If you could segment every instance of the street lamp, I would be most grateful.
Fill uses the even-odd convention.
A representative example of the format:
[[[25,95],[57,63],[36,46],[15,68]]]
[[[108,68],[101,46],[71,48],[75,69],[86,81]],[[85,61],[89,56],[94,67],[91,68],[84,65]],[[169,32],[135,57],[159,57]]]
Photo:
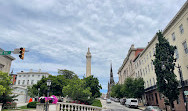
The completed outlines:
[[[51,84],[51,80],[47,80],[47,88],[48,86],[47,95],[46,107],[46,111],[48,111],[48,102],[49,92]]]
[[[187,111],[187,104],[184,92],[185,91],[183,77],[181,68],[182,67],[178,64],[179,65],[174,67],[178,68],[179,75],[180,77],[180,81],[182,89],[182,93],[184,101],[186,111]],[[164,62],[162,62],[162,68],[161,66],[162,70],[166,70],[166,65],[165,67]],[[167,61],[167,63],[168,63],[168,62]]]
[[[38,102],[39,100],[39,96],[40,88],[38,88]]]

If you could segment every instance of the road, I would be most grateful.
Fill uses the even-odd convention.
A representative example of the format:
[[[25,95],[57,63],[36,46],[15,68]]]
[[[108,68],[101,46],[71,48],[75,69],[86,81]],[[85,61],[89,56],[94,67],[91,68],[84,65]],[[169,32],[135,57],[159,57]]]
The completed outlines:
[[[103,110],[101,111],[141,111],[141,110],[133,108],[128,108],[124,106],[126,105],[122,105],[118,102],[110,101],[112,102],[107,104],[106,101],[107,100],[100,99],[101,101]]]

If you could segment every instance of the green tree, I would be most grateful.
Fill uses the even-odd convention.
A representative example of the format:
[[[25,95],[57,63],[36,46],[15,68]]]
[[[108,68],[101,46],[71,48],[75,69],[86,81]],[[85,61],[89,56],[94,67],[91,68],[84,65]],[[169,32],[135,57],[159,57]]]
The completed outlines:
[[[30,88],[29,86],[28,89],[28,93],[31,97],[38,96],[38,88],[40,88],[39,96],[41,96],[46,95],[47,97],[47,92],[48,88],[47,85],[47,81],[48,79],[51,80],[50,93],[50,95],[63,96],[62,90],[64,86],[66,86],[71,80],[65,78],[64,75],[60,75],[54,76],[50,75],[48,78],[44,77],[34,85]]]
[[[90,87],[91,89],[92,97],[96,98],[99,97],[100,97],[100,89],[102,89],[102,87],[99,83],[99,82],[98,78],[97,78],[92,75],[86,78],[84,78],[84,79],[86,83],[86,87]]]
[[[155,67],[155,71],[157,78],[157,88],[159,91],[161,93],[169,99],[170,107],[171,105],[171,111],[174,107],[173,101],[177,100],[178,98],[179,93],[178,86],[178,82],[174,73],[174,65],[175,67],[174,58],[174,52],[176,48],[175,46],[170,45],[168,41],[164,38],[162,32],[159,31],[157,34],[159,43],[156,44],[156,50],[155,59],[153,63]],[[164,69],[162,69],[162,65],[165,65],[166,68]]]
[[[123,96],[122,91],[121,93],[122,85],[118,84],[116,84],[112,86],[111,93],[111,97],[122,98]]]
[[[74,100],[86,101],[88,98],[89,97],[90,97],[92,93],[89,91],[91,90],[90,87],[86,87],[86,84],[84,80],[81,80],[77,78],[73,78],[72,82],[71,80],[70,83],[66,86],[64,87],[62,91],[64,95],[68,95],[70,97]]]
[[[58,74],[61,75],[65,75],[63,76],[67,79],[71,79],[75,77],[79,78],[78,77],[78,76],[72,71],[64,69],[63,70],[61,69],[62,70],[58,70]]]
[[[14,97],[17,97],[14,95],[11,96],[12,92],[11,94],[12,88],[10,86],[12,85],[11,76],[8,75],[8,73],[3,73],[5,72],[0,71],[0,90],[1,88],[0,93],[0,103],[3,103],[3,108],[4,106],[4,104],[7,102],[12,102]]]
[[[141,98],[141,97],[144,93],[144,83],[143,78],[135,78],[137,79],[132,78],[128,77],[130,78],[125,79],[125,81],[123,85],[122,84],[121,92],[123,96],[123,97],[134,98]]]

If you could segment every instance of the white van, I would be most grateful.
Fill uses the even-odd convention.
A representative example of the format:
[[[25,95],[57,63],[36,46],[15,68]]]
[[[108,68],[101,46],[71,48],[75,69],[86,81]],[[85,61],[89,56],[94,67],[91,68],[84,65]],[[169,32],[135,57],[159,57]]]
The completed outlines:
[[[126,99],[125,106],[130,107],[136,107],[137,109],[138,105],[138,99],[131,98],[127,98],[129,99]]]

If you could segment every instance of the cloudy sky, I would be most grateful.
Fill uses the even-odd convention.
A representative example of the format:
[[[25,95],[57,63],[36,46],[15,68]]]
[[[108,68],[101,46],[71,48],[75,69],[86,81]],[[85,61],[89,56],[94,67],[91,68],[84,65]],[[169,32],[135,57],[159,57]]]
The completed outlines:
[[[109,80],[110,66],[111,60],[113,65],[113,70],[115,81],[118,82],[118,78],[117,71],[126,56],[131,44],[135,44],[135,47],[145,47],[158,30],[164,29],[169,22],[187,0],[0,0],[0,48],[8,51],[16,48],[25,47],[29,52],[25,54],[25,59],[23,60],[19,59],[18,55],[12,55],[17,59],[12,62],[11,70],[14,69],[14,73],[22,71],[28,72],[31,68],[35,71],[41,70],[56,75],[58,69],[66,69],[74,71],[79,77],[83,77],[86,72],[86,57],[85,57],[88,47],[90,47],[92,58],[92,74],[96,77],[98,77],[103,88],[101,92],[107,92],[107,84]]]

